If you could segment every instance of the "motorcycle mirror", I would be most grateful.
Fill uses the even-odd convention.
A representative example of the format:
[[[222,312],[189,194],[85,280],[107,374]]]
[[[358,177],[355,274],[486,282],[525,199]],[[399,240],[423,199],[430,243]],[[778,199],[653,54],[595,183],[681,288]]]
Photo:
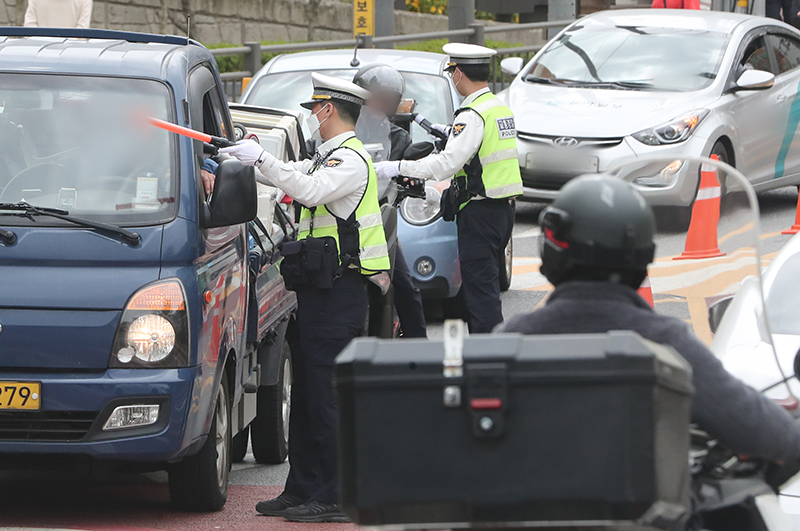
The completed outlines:
[[[397,110],[397,114],[409,114],[413,113],[416,107],[416,100],[412,99],[402,99],[399,104]]]
[[[434,151],[434,144],[430,142],[419,142],[410,145],[405,151],[403,158],[405,160],[418,160],[425,157]]]
[[[708,315],[708,320],[711,331],[715,334],[723,318],[726,311],[730,305],[734,297],[727,297],[716,301],[709,306]]]

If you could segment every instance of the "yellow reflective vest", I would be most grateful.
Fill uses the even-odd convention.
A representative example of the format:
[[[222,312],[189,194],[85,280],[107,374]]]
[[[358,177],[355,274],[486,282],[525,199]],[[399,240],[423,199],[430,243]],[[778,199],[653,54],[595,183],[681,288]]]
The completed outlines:
[[[325,160],[329,158],[339,149],[352,149],[361,156],[368,168],[368,180],[366,189],[354,213],[346,220],[335,216],[323,205],[311,209],[303,207],[301,213],[299,239],[304,239],[310,236],[317,238],[329,236],[336,240],[339,253],[340,263],[347,267],[359,269],[362,274],[370,275],[391,269],[378,198],[378,190],[376,173],[371,158],[364,148],[362,143],[355,137],[351,137],[329,153]]]

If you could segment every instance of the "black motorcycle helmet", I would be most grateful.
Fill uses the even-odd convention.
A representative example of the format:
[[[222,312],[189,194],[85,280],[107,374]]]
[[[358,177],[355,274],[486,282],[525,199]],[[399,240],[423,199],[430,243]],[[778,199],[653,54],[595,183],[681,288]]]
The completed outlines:
[[[368,100],[367,105],[378,105],[387,117],[392,118],[395,114],[405,92],[405,82],[403,76],[394,68],[388,65],[379,63],[367,65],[358,70],[353,79],[353,83],[371,92],[373,97]]]
[[[542,233],[540,252],[542,261],[541,272],[554,286],[566,280],[590,280],[616,282],[638,289],[647,274],[647,266],[653,261],[655,249],[654,236],[656,224],[653,212],[641,194],[627,182],[614,178],[602,176],[584,176],[572,180],[563,187],[555,201],[542,212],[539,220]]]

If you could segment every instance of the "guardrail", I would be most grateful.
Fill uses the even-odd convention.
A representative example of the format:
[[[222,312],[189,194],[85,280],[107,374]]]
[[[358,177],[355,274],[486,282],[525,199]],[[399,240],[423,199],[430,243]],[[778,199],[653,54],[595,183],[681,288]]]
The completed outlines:
[[[285,53],[328,49],[351,48],[371,48],[377,45],[389,45],[445,38],[463,38],[469,43],[485,45],[485,35],[513,31],[520,31],[546,29],[558,29],[570,24],[573,20],[497,25],[487,26],[476,23],[465,29],[401,35],[378,37],[363,35],[351,40],[343,40],[280,44],[263,46],[256,42],[250,42],[238,47],[211,49],[211,53],[216,57],[233,56],[243,56],[244,71],[222,73],[221,77],[224,84],[226,96],[229,101],[238,101],[242,88],[242,80],[246,77],[251,77],[262,67],[261,54],[270,53]],[[521,56],[526,60],[543,46],[537,45],[498,50],[498,54],[493,62],[491,82],[494,90],[502,90],[512,79],[500,71],[499,61],[508,56]]]

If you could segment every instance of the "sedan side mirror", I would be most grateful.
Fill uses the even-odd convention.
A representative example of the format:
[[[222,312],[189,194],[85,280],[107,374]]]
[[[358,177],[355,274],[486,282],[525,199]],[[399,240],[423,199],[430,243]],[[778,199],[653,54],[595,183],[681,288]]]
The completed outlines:
[[[735,90],[765,90],[770,88],[774,85],[775,77],[773,73],[759,70],[745,70],[739,77],[736,82]]]
[[[510,75],[515,76],[523,69],[524,63],[523,59],[519,57],[508,57],[510,58],[503,59],[500,64],[502,72]]]
[[[731,296],[716,301],[709,306],[708,315],[708,320],[710,328],[713,333],[716,333],[725,313],[733,300],[733,296]]]
[[[213,193],[209,202],[205,203],[201,212],[203,228],[209,228],[231,226],[251,221],[256,217],[258,206],[257,191],[254,167],[244,165],[236,159],[227,159],[220,164],[217,170]]]

